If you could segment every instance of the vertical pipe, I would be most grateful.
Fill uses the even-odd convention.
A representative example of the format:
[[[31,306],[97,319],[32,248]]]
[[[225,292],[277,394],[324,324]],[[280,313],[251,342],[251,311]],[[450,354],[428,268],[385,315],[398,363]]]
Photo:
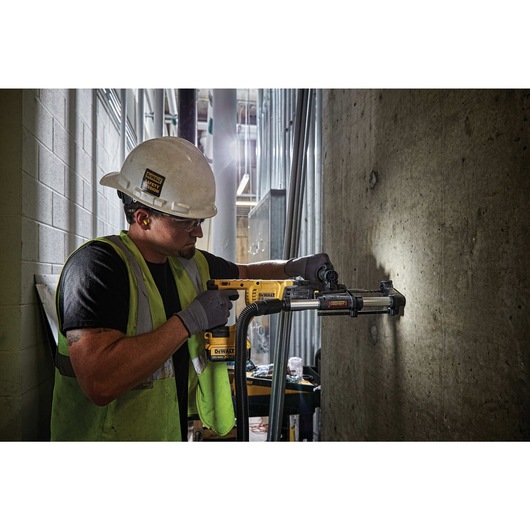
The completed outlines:
[[[281,162],[283,158],[284,150],[283,133],[284,127],[282,117],[282,113],[275,113],[276,119],[275,118],[276,146],[276,152],[275,161],[276,165],[275,176],[275,187],[280,188],[283,175],[282,166]],[[275,100],[272,108],[282,108],[281,102],[283,98],[283,91],[277,89],[274,91],[275,95]]]
[[[293,129],[291,107],[291,96],[289,90],[284,96],[283,107],[282,105],[284,116],[283,124],[284,130],[284,136],[285,150],[284,148],[285,155],[282,161],[284,174],[283,185],[284,189],[288,189],[288,182],[290,163],[291,156],[292,134]]]
[[[262,119],[262,89],[257,89],[257,96],[256,129],[256,182],[255,180],[256,197],[258,203],[261,199],[261,180],[263,171],[262,168],[263,159],[262,154],[262,144],[263,140],[262,127],[263,120]]]
[[[319,253],[322,249],[322,213],[321,206],[322,184],[322,162],[321,158],[322,146],[322,113],[321,109],[322,101],[322,92],[320,89],[316,91],[315,104],[315,171],[316,177],[315,194],[315,218],[317,221],[317,225],[315,241],[315,251]]]
[[[121,89],[120,92],[121,114],[120,131],[120,153],[121,163],[122,165],[126,157],[126,134],[127,112],[127,89]]]
[[[237,181],[235,153],[236,140],[237,93],[235,89],[215,89],[213,94],[213,170],[216,181],[216,204],[219,212],[212,220],[212,252],[230,261],[236,261],[236,203]]]
[[[307,152],[306,198],[303,202],[304,206],[302,217],[304,221],[301,233],[302,240],[300,251],[300,255],[307,255],[316,253],[315,244],[315,226],[318,221],[315,215],[315,120],[311,119],[310,125]],[[301,325],[297,327],[297,337],[298,341],[297,348],[298,356],[302,357],[305,365],[311,364],[315,349],[313,345],[317,335],[319,320],[315,311],[304,311],[301,319]],[[314,98],[312,98],[312,107],[310,110],[314,115]],[[315,333],[303,332],[309,329],[314,329]]]
[[[245,123],[244,146],[244,167],[243,174],[250,177],[249,160],[249,139],[250,135],[249,108],[249,89],[247,89],[247,92],[245,104]],[[251,193],[251,183],[249,186],[249,190]]]
[[[178,89],[178,136],[183,138],[189,141],[195,145],[197,145],[197,93],[196,89]]]
[[[273,128],[271,112],[271,90],[267,90],[264,109],[265,109],[265,117],[266,141],[267,147],[265,161],[266,159],[266,165],[265,180],[262,180],[262,197],[266,195],[267,191],[273,187],[272,182],[273,163],[272,163],[274,154],[273,133]]]
[[[289,185],[289,201],[284,246],[284,259],[294,258],[299,250],[301,217],[305,184],[306,157],[309,134],[309,128],[312,104],[312,90],[299,90],[297,97],[297,110],[295,118],[295,135],[293,157],[291,167],[291,177]],[[271,392],[269,420],[269,427],[267,437],[268,441],[280,440],[283,412],[288,348],[290,340],[292,314],[283,312],[279,316],[279,323],[274,355],[274,368]]]
[[[139,144],[144,141],[145,121],[145,89],[138,89],[137,110],[137,123],[136,127],[137,133],[137,143]]]
[[[160,137],[164,136],[164,118],[165,114],[164,109],[164,89],[155,89],[154,94],[154,137]]]
[[[101,213],[100,213],[98,197],[98,187],[96,178],[99,174],[99,169],[97,164],[98,158],[98,139],[97,135],[98,127],[98,89],[92,89],[91,92],[92,99],[91,114],[91,121],[89,130],[91,133],[91,141],[92,151],[89,153],[91,162],[91,172],[93,180],[91,188],[92,190],[92,194],[91,198],[93,206],[93,215],[91,215],[92,227],[92,237],[96,237],[98,234],[98,226]],[[125,229],[124,217],[123,214],[120,218],[120,228]]]
[[[315,218],[316,222],[315,231],[315,252],[320,252],[323,250],[322,245],[322,227],[323,223],[322,210],[322,159],[321,155],[322,151],[322,90],[318,89],[315,95],[315,109],[314,113],[315,119],[315,206]],[[322,319],[318,319],[318,323],[315,327],[317,332],[316,337],[317,352],[321,344],[322,330]],[[316,366],[317,362],[314,356],[312,360],[314,366]]]

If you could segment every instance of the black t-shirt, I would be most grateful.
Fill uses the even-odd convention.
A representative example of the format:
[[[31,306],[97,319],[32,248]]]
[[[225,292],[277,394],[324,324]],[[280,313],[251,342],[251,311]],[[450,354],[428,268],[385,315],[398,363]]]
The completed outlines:
[[[96,241],[92,241],[75,252],[65,264],[59,288],[59,312],[62,333],[72,329],[91,328],[104,328],[115,329],[126,333],[129,307],[129,282],[127,268],[123,261],[110,245]],[[147,263],[163,301],[167,318],[181,310],[177,287],[168,262],[161,264]],[[181,428],[184,441],[187,433],[187,398],[189,353],[186,341],[183,346],[173,354],[173,358],[181,420]],[[207,260],[211,279],[229,279],[238,277],[238,265],[204,251],[199,250]]]

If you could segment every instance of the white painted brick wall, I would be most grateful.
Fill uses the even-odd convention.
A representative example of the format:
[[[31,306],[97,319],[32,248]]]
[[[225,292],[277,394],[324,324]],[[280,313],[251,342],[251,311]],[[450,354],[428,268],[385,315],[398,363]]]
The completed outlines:
[[[26,180],[36,173],[39,185],[32,186],[26,181],[25,214],[39,223],[37,250],[37,255],[32,257],[36,263],[53,265],[60,268],[66,258],[78,244],[93,237],[116,232],[125,227],[121,205],[114,190],[100,191],[99,179],[106,173],[120,168],[119,152],[120,140],[118,131],[91,90],[55,90],[25,91],[24,100],[25,154],[28,153],[28,160],[25,164]],[[96,139],[92,128],[95,122],[97,131]],[[26,260],[32,258],[25,253]]]
[[[34,256],[38,254],[38,225],[31,219],[27,219],[23,218],[21,228],[21,242],[22,246],[21,251],[21,260],[30,262],[33,261]]]
[[[44,106],[39,100],[37,92],[30,90],[25,90],[23,93],[23,127],[36,139],[51,150],[53,142],[53,116]]]
[[[82,146],[76,145],[75,148],[75,170],[77,175],[86,182],[92,182],[97,175],[93,175],[92,172],[93,162],[90,154],[85,151]]]
[[[59,194],[64,195],[65,192],[66,166],[65,162],[56,156],[54,152],[39,144],[37,144],[38,156],[38,180],[47,187]]]
[[[93,214],[80,206],[76,204],[74,207],[74,214],[76,233],[83,238],[87,240],[96,235],[92,233],[92,218]]]
[[[50,113],[55,121],[65,128],[66,125],[66,107],[65,92],[62,90],[57,90],[43,89],[39,91],[39,98],[41,103]]]
[[[52,226],[64,232],[68,232],[71,223],[70,212],[73,208],[67,198],[57,193],[53,193],[52,204]]]
[[[34,221],[38,220],[46,224],[52,224],[52,201],[53,191],[49,188],[41,183],[29,174],[23,172],[22,179],[22,216],[27,219],[30,219]]]
[[[34,286],[34,274],[58,274],[67,256],[81,244],[92,237],[119,232],[125,225],[121,204],[114,190],[101,188],[99,181],[104,173],[119,169],[121,164],[119,133],[92,90],[22,90],[22,108],[19,115],[22,151],[9,153],[13,161],[6,160],[4,175],[20,183],[20,187],[12,186],[4,210],[18,222],[10,222],[3,235],[10,242],[2,257],[9,269],[2,272],[10,276],[3,294],[19,304],[0,305],[0,315],[7,331],[2,341],[0,387],[0,439],[36,439],[46,420],[42,415],[42,400],[49,398],[51,367]],[[7,117],[10,109],[2,109]]]
[[[24,175],[37,179],[38,175],[38,148],[33,135],[26,129],[22,129],[22,148],[23,152],[22,161],[22,170]]]
[[[65,233],[62,231],[44,224],[38,224],[38,260],[40,263],[59,264],[64,261],[65,251]]]
[[[75,153],[75,140],[58,122],[54,122],[53,131],[53,154],[61,160],[67,165],[73,165]]]

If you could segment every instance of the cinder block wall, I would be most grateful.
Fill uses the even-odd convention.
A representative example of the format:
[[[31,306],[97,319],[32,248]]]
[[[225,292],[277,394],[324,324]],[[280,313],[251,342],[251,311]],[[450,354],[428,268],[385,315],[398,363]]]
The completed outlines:
[[[323,246],[331,256],[343,283],[355,288],[377,288],[380,280],[391,278],[408,299],[404,317],[396,320],[387,316],[333,317],[323,319],[322,370],[322,439],[328,440],[530,440],[530,323],[528,273],[530,266],[530,221],[528,201],[530,196],[530,91],[520,90],[327,90],[323,99],[323,150],[324,206]]]
[[[0,440],[47,440],[49,435],[49,420],[53,374],[50,354],[34,285],[34,274],[58,274],[68,254],[84,241],[94,236],[113,233],[123,226],[123,218],[117,197],[97,184],[103,173],[120,167],[119,152],[119,134],[93,90],[0,90],[0,163],[3,192],[0,197],[4,216],[3,249],[0,259],[0,287],[3,294],[0,304],[1,331],[0,336]]]

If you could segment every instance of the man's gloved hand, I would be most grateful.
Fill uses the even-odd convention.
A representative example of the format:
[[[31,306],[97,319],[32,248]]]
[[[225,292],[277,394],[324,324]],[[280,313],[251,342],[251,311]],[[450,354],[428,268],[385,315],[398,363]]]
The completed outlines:
[[[175,314],[182,320],[191,336],[197,333],[211,329],[215,327],[225,325],[228,321],[230,310],[233,304],[230,300],[236,300],[239,296],[237,290],[207,290],[200,293],[187,308]]]
[[[333,267],[328,255],[325,252],[289,260],[285,265],[284,269],[286,274],[290,277],[295,277],[300,276],[306,280],[313,282],[318,282],[317,271],[324,266]]]

